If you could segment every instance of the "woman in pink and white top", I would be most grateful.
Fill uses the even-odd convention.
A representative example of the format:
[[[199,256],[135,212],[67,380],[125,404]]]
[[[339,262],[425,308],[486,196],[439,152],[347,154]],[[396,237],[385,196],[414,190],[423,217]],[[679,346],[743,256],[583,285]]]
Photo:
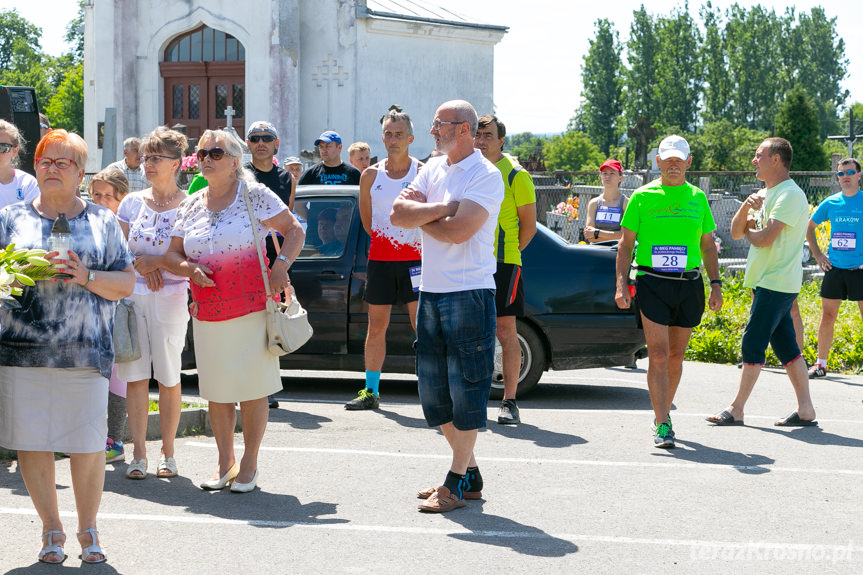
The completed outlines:
[[[149,383],[151,371],[159,386],[159,409],[162,444],[159,463],[156,473],[158,477],[173,477],[177,475],[177,466],[174,457],[174,441],[178,427],[181,407],[180,368],[188,321],[187,299],[188,279],[169,272],[165,263],[165,254],[169,246],[178,206],[186,196],[179,188],[176,179],[187,143],[184,134],[160,126],[144,138],[141,145],[142,163],[146,176],[152,187],[128,194],[119,205],[117,215],[135,260],[136,281],[134,293],[130,298],[134,305],[142,354],[141,358],[132,362],[118,364],[118,376],[128,382],[126,398],[129,426],[134,446],[133,459],[126,471],[126,477],[139,480],[147,477],[146,435],[149,403]]]
[[[288,268],[300,252],[305,236],[301,225],[275,193],[255,181],[242,166],[242,143],[228,132],[207,130],[199,139],[197,157],[208,186],[188,197],[180,206],[167,256],[171,270],[191,279],[193,328],[200,395],[209,401],[209,413],[219,453],[218,470],[211,479],[200,484],[203,489],[215,490],[230,486],[233,492],[252,492],[258,480],[257,456],[268,419],[268,395],[282,390],[278,359],[266,349],[266,297],[278,298],[283,291],[291,292]],[[251,224],[257,225],[259,238],[263,239],[271,228],[285,237],[280,254],[269,272],[268,285],[264,285]],[[236,421],[235,402],[240,402],[243,423],[244,453],[238,466],[234,455],[233,438]],[[247,192],[255,222],[250,219],[245,199]]]

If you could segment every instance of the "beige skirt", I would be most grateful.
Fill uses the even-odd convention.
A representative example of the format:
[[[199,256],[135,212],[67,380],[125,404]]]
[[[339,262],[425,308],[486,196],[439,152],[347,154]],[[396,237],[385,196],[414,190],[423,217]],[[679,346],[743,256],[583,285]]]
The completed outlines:
[[[265,310],[225,321],[213,322],[193,320],[193,332],[200,397],[218,403],[233,403],[263,398],[282,389],[278,359],[267,351]]]
[[[91,453],[104,451],[107,434],[106,414],[108,395],[108,380],[95,368],[58,368],[1,366],[0,371],[0,445],[9,449],[25,451],[41,451],[71,453]]]

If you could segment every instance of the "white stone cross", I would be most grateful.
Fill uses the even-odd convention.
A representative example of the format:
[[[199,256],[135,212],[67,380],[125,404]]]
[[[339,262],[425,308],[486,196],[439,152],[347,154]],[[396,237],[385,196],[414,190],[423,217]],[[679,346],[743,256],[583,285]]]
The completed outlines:
[[[232,128],[232,119],[236,112],[235,111],[232,107],[231,105],[228,105],[224,113],[226,118],[227,126],[227,127]]]

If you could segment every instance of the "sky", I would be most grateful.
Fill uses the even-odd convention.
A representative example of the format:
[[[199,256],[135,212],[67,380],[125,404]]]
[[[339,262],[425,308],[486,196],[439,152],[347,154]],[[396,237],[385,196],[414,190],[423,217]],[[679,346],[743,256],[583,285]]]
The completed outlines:
[[[495,111],[510,132],[558,133],[564,131],[580,101],[582,61],[594,32],[594,23],[602,17],[613,21],[622,43],[626,41],[633,11],[644,4],[649,13],[667,15],[684,2],[651,2],[644,0],[587,1],[579,0],[430,0],[430,2],[483,23],[509,26],[509,31],[495,48]],[[860,32],[860,24],[863,20],[863,2],[847,0],[735,0],[740,6],[748,7],[759,4],[774,8],[779,15],[789,6],[794,6],[798,14],[817,6],[823,7],[829,18],[838,17],[835,30],[845,43],[845,55],[849,59],[848,74],[842,86],[851,92],[850,102],[863,101],[863,56],[863,36]],[[63,41],[66,24],[77,15],[77,0],[43,0],[39,2],[23,2],[19,0],[0,0],[0,9],[18,8],[18,13],[43,29],[42,47],[48,54],[59,55],[68,48]],[[734,2],[730,0],[712,0],[712,4],[723,11]],[[692,0],[689,10],[696,19],[702,0]]]

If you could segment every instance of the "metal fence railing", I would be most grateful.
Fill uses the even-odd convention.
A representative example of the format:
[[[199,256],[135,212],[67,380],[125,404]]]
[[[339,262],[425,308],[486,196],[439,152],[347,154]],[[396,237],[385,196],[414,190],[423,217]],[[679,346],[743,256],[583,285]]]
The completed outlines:
[[[740,203],[750,194],[763,187],[763,183],[756,180],[754,171],[741,172],[686,172],[687,180],[700,188],[707,194],[717,226],[717,234],[722,242],[723,250],[728,257],[744,257],[748,246],[745,242],[732,240],[728,232],[730,222]],[[550,227],[571,241],[585,224],[587,203],[602,192],[599,172],[557,172],[532,173],[536,187],[537,203],[537,220],[549,226],[547,213],[574,194],[579,200],[578,218],[562,234],[560,225],[554,221]],[[791,176],[806,194],[810,203],[813,207],[828,196],[839,191],[838,182],[834,173],[830,172],[791,172]],[[636,188],[659,176],[655,171],[626,172],[620,190],[629,196]]]

